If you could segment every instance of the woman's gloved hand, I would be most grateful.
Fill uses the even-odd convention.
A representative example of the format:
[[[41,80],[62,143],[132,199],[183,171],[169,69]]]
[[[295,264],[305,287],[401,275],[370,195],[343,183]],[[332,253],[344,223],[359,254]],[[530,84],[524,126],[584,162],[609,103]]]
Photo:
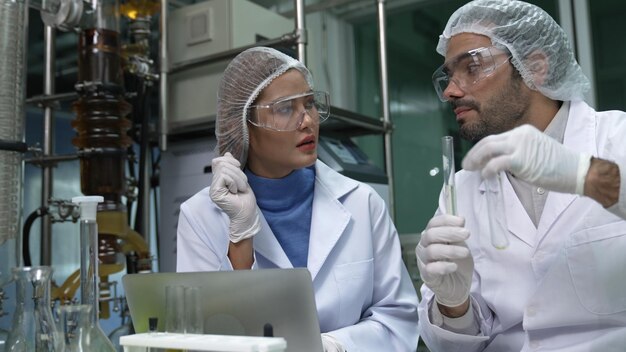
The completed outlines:
[[[420,240],[416,248],[417,263],[421,278],[424,282],[435,294],[436,300],[439,304],[450,307],[456,307],[462,305],[468,299],[471,286],[474,264],[471,254],[465,243],[470,234],[468,230],[464,228],[464,219],[460,217],[446,214],[433,217],[429,222],[426,229],[422,232]]]
[[[341,344],[337,339],[330,335],[326,333],[322,333],[321,335],[324,351],[325,352],[345,352],[345,350]]]
[[[583,194],[585,178],[589,169],[591,156],[573,151],[569,149],[530,125],[522,125],[504,133],[486,137],[477,143],[467,154],[462,163],[463,168],[469,171],[481,170],[483,177],[489,177],[503,170],[509,171],[516,177],[536,186],[540,186],[546,189],[557,192]]]
[[[261,226],[258,209],[255,196],[250,187],[247,181],[247,177],[241,169],[239,161],[234,158],[228,151],[224,156],[213,159],[212,164],[213,176],[209,193],[211,198],[230,218],[230,241],[236,243],[242,240],[253,236],[260,231]]]

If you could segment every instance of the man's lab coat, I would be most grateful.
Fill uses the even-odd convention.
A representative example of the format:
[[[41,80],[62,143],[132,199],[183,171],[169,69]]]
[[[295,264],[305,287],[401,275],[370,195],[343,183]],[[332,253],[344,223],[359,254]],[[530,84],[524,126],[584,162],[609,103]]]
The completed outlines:
[[[467,242],[476,264],[471,292],[472,305],[481,329],[481,336],[460,335],[442,329],[429,321],[428,309],[433,303],[433,293],[424,284],[422,291],[424,297],[419,306],[420,333],[433,352],[512,351],[557,351],[561,352],[626,351],[626,222],[606,210],[592,199],[578,195],[549,192],[537,229],[524,209],[507,178],[502,174],[506,218],[510,244],[507,249],[497,250],[490,243],[485,187],[478,172],[459,171],[456,176],[458,213],[466,219],[466,225],[471,235]],[[572,102],[563,144],[576,151],[587,153],[626,165],[626,113],[616,111],[598,113],[583,102]],[[445,209],[440,198],[439,213]]]
[[[339,340],[349,352],[364,351],[415,351],[417,344],[417,295],[401,257],[400,245],[396,230],[389,216],[383,200],[371,187],[341,175],[317,160],[307,267],[312,275],[321,332],[328,332]],[[227,255],[229,241],[228,234],[229,218],[210,199],[207,187],[181,205],[177,241],[177,271],[233,270]],[[253,268],[292,268],[291,263],[261,213],[262,229],[253,239],[256,261]]]

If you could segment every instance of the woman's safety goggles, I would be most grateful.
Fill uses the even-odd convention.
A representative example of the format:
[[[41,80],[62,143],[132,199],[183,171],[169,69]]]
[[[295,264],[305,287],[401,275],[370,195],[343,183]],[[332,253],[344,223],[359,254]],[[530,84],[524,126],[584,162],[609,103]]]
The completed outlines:
[[[498,67],[507,62],[511,57],[510,53],[492,46],[490,47],[483,47],[471,50],[454,58],[437,69],[432,76],[432,80],[439,99],[443,102],[448,101],[444,93],[450,82],[454,82],[461,90],[465,90],[483,79],[492,75]],[[496,58],[506,56],[506,59],[497,62]]]
[[[321,91],[312,91],[305,93],[281,98],[278,100],[265,105],[253,105],[248,120],[253,125],[278,131],[293,131],[298,129],[303,122],[305,113],[308,114],[312,121],[318,124],[326,120],[329,116],[330,111],[329,106],[329,94]]]

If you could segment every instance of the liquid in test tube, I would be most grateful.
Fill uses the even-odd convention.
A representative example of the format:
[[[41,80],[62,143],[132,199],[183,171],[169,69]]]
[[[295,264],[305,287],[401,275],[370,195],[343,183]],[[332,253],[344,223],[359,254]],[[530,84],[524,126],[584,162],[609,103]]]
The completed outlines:
[[[443,136],[442,141],[443,176],[444,180],[443,194],[445,200],[446,214],[457,215],[456,195],[455,184],[455,173],[454,150],[453,136]]]

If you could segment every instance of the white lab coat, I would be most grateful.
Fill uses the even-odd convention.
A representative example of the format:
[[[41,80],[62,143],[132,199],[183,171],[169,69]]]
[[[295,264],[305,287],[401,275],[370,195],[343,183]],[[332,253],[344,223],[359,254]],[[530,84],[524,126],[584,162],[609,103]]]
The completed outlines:
[[[458,213],[466,218],[466,226],[471,234],[467,242],[476,264],[471,291],[472,306],[480,323],[481,336],[461,335],[444,330],[429,320],[428,309],[433,303],[433,292],[424,285],[422,289],[423,298],[419,305],[420,333],[433,352],[512,351],[548,351],[571,352],[594,351],[626,351],[626,222],[604,209],[592,199],[576,195],[550,192],[537,228],[528,216],[507,178],[503,176],[503,188],[510,246],[504,250],[496,250],[490,243],[489,228],[483,183],[478,172],[459,171],[456,176]],[[596,112],[583,102],[572,102],[563,144],[574,150],[618,162],[622,173],[626,172],[626,114],[618,111]],[[438,212],[444,212],[443,201],[440,197]],[[623,174],[621,188],[626,188]]]
[[[312,276],[321,331],[328,332],[339,340],[349,352],[366,351],[415,351],[417,346],[417,295],[402,259],[399,239],[382,198],[369,186],[343,176],[317,160],[307,268]],[[233,270],[227,255],[229,218],[210,199],[207,187],[181,205],[178,227],[177,244],[177,271]],[[262,229],[253,239],[256,263],[252,268],[291,268],[292,265],[261,213]]]

